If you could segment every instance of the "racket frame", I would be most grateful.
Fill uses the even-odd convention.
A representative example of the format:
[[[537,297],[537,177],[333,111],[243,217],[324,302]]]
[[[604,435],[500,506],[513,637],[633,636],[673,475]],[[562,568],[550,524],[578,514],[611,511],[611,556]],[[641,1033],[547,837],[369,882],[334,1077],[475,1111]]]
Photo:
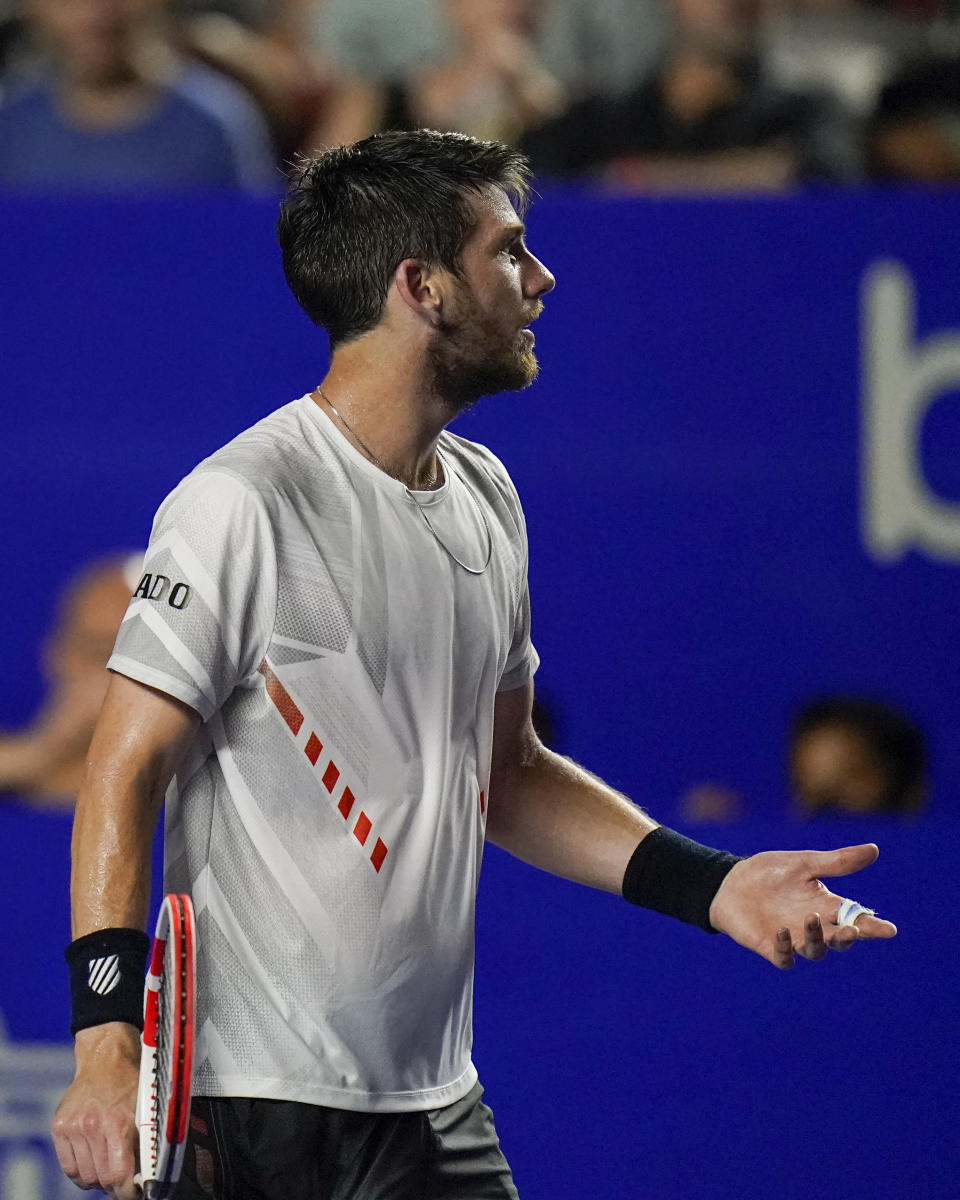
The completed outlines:
[[[147,1200],[159,1200],[171,1194],[180,1175],[189,1124],[193,1060],[196,953],[195,918],[189,895],[171,893],[164,897],[158,916],[144,991],[144,1020],[136,1113],[136,1123],[139,1131],[140,1171],[136,1178]],[[173,1006],[172,1039],[169,1056],[173,1078],[164,1112],[158,1114],[156,1080],[159,998],[169,944],[174,956],[178,977],[170,998]]]

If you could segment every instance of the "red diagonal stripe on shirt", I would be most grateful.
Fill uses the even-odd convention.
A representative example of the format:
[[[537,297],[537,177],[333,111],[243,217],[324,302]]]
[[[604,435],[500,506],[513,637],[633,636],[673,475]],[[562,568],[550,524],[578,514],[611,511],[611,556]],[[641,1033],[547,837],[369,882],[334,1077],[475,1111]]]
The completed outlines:
[[[268,694],[288,726],[294,734],[298,734],[305,717],[265,660],[260,665],[259,669],[266,682],[266,689]]]
[[[322,748],[322,744],[314,732],[311,732],[304,748],[305,753],[312,765],[316,765]]]
[[[298,734],[304,721],[304,715],[265,659],[258,668],[265,680],[267,693],[294,735]],[[353,828],[353,834],[361,845],[365,844],[372,828],[372,822],[362,809]],[[304,748],[304,752],[312,764],[316,765],[323,747],[317,735],[311,731]],[[332,760],[327,765],[321,778],[328,792],[332,794],[340,777],[340,771]],[[369,858],[378,874],[388,853],[387,847],[379,837]],[[345,787],[337,806],[344,819],[348,818],[355,802],[355,798],[349,787]]]
[[[355,797],[349,787],[345,787],[338,805],[339,810],[345,819],[348,817],[355,801]]]
[[[366,842],[367,838],[372,827],[372,823],[365,813],[361,811],[353,831],[355,836],[362,845]]]
[[[378,838],[374,848],[370,856],[370,860],[378,874],[388,851],[382,839]]]

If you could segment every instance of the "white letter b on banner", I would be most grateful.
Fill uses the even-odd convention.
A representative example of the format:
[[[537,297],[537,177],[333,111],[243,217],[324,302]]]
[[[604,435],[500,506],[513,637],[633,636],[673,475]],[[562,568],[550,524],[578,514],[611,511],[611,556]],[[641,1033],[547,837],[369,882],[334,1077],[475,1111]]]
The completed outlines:
[[[864,279],[862,341],[863,367],[862,498],[861,524],[865,545],[872,556],[887,563],[901,558],[911,546],[943,560],[960,563],[960,505],[937,497],[928,487],[919,460],[919,435],[924,415],[939,395],[960,385],[960,333],[941,333],[930,337],[921,345],[915,345],[915,311],[913,282],[905,269],[896,262],[881,262],[871,267]]]

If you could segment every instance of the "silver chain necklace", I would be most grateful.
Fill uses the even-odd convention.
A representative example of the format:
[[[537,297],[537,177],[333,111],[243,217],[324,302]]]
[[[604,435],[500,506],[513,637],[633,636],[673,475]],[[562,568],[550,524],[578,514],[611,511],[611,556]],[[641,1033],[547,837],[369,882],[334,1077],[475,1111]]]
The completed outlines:
[[[441,538],[430,521],[423,506],[417,500],[409,486],[384,464],[369,448],[335,406],[318,384],[315,390],[368,457],[379,469],[402,485],[407,495],[417,509],[435,540],[455,563],[471,575],[479,576],[487,570],[492,557],[492,536],[490,528],[478,499],[463,477],[459,476],[479,515],[485,531],[487,543],[486,557],[482,566],[478,568],[472,567],[459,559]],[[434,488],[440,472],[436,470],[427,487]],[[449,474],[449,467],[444,463],[444,468]],[[440,462],[439,450],[436,461]]]

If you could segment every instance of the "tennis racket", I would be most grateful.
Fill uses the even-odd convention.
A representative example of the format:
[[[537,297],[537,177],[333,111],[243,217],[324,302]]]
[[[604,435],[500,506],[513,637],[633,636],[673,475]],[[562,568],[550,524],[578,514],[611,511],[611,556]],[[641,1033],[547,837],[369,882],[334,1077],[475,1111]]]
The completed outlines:
[[[140,1171],[136,1178],[146,1200],[164,1200],[172,1195],[180,1175],[190,1114],[194,1035],[194,1005],[196,949],[194,912],[189,895],[168,894],[163,900],[158,917],[144,993],[144,1018],[136,1118],[139,1133]]]

